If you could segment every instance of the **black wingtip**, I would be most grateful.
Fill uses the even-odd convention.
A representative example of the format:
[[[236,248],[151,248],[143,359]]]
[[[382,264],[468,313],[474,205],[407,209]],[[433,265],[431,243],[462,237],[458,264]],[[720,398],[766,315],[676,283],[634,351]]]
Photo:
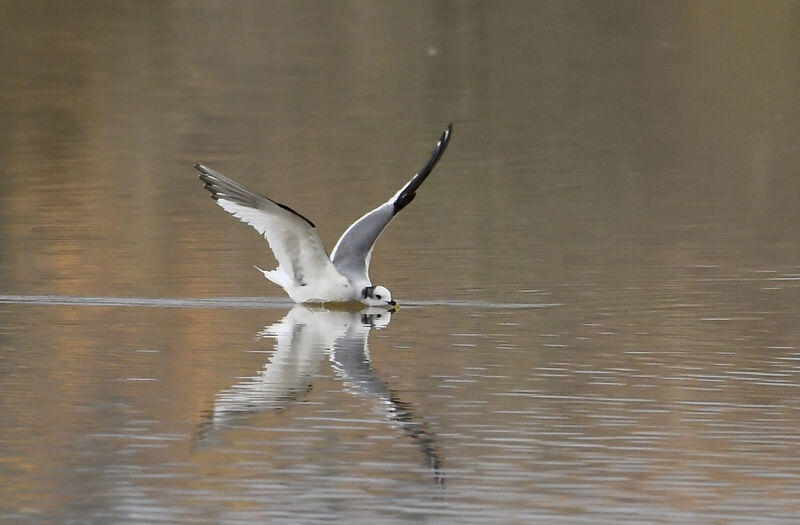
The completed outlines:
[[[452,133],[452,124],[451,122],[443,132],[432,153],[430,158],[424,167],[416,174],[398,197],[394,203],[394,214],[398,213],[414,199],[416,191],[432,171],[441,158],[449,143]]]
[[[287,206],[278,202],[272,200],[262,195],[200,163],[197,163],[193,165],[200,173],[199,178],[204,184],[204,188],[211,193],[211,198],[216,201],[225,200],[230,201],[244,206],[257,209],[261,200],[267,201],[297,216],[305,221],[310,227],[315,228],[315,224],[306,217]]]
[[[199,178],[204,182],[208,184],[210,177],[212,173],[206,166],[201,163],[195,163],[194,168],[200,172]]]
[[[452,133],[452,123],[449,123],[446,129],[443,131],[430,160],[428,164],[422,171],[431,171],[443,154],[449,144]]]
[[[440,142],[445,143],[449,143],[450,137],[452,133],[452,123],[449,123],[447,127],[443,132],[441,137]]]
[[[423,178],[427,176],[433,169],[443,155],[450,141],[452,133],[452,124],[451,122],[443,132],[427,164],[420,171],[417,175],[422,175]]]

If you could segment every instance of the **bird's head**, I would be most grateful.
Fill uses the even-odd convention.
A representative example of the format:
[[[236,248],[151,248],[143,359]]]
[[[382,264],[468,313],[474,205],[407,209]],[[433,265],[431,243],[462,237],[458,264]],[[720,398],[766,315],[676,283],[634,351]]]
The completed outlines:
[[[386,287],[378,285],[379,286],[367,286],[362,291],[362,302],[370,306],[389,306],[393,308],[396,306],[396,302],[392,300],[391,292]]]

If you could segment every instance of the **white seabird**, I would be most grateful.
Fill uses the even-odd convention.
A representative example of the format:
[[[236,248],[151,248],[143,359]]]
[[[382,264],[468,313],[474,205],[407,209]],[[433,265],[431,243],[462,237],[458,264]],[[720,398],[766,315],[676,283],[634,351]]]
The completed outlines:
[[[261,195],[201,164],[194,165],[202,173],[199,177],[218,205],[255,229],[265,237],[278,263],[277,269],[264,271],[256,267],[267,279],[283,288],[295,303],[360,302],[370,306],[395,306],[390,290],[383,286],[373,286],[368,273],[373,246],[383,230],[396,215],[414,199],[417,190],[431,172],[443,154],[450,140],[452,124],[442,134],[427,164],[406,184],[386,202],[361,217],[344,232],[329,257],[313,222],[289,207]]]

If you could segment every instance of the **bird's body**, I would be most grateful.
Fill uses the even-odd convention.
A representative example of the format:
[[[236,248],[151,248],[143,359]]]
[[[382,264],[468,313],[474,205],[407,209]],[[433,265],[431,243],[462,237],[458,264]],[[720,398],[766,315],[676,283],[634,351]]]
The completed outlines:
[[[286,206],[261,195],[201,164],[194,165],[201,173],[200,178],[211,195],[222,208],[254,228],[265,237],[279,264],[275,270],[259,270],[268,279],[284,289],[291,299],[298,303],[313,303],[357,301],[372,306],[394,306],[390,291],[382,286],[373,286],[369,277],[369,264],[374,243],[394,216],[414,198],[416,191],[442,156],[450,140],[451,125],[442,134],[428,163],[389,200],[363,216],[347,229],[337,243],[329,258],[315,226],[310,220]]]

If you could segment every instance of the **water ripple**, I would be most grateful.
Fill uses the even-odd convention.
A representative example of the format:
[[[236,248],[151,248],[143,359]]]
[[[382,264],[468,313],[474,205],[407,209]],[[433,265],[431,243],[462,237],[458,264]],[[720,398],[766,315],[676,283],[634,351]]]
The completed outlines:
[[[137,307],[180,308],[268,308],[281,309],[290,308],[295,304],[286,298],[262,297],[177,298],[171,298],[80,296],[54,295],[50,294],[31,295],[0,294],[0,304],[20,304],[74,306],[114,306]],[[405,308],[415,308],[435,306],[498,309],[519,309],[550,308],[562,305],[555,303],[516,303],[481,301],[436,300],[410,300],[402,302],[401,306]]]

